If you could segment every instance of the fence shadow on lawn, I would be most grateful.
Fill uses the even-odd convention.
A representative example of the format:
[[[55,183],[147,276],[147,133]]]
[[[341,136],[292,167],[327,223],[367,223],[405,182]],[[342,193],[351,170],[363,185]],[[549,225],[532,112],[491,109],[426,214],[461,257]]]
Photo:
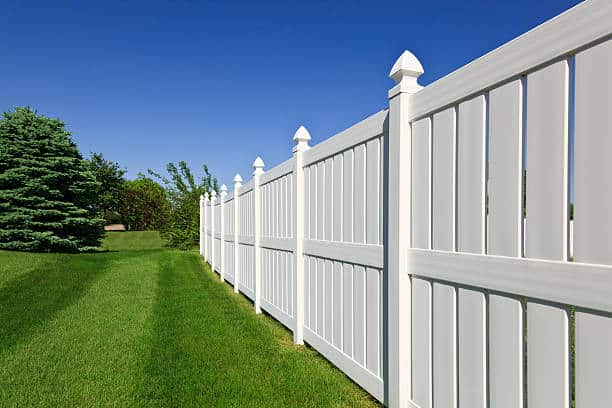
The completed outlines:
[[[43,326],[57,314],[78,301],[104,272],[109,258],[101,255],[81,256],[77,259],[69,255],[58,259],[51,268],[48,264],[41,267],[37,267],[22,275],[0,288],[0,352],[9,349],[32,334],[38,329]]]

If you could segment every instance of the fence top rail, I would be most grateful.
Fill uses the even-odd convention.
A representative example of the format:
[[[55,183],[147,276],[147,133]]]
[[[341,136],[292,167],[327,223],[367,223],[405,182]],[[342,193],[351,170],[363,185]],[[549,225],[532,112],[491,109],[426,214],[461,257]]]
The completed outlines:
[[[260,176],[260,185],[262,186],[273,181],[290,173],[293,171],[294,163],[294,159],[290,158],[282,163],[267,171]]]
[[[240,191],[239,196],[242,196],[250,192],[253,188],[253,181],[252,179],[250,180],[240,187]]]
[[[305,167],[314,163],[322,160],[383,134],[387,128],[388,109],[385,109],[374,114],[318,144],[304,152],[304,157],[303,166]]]
[[[540,66],[572,54],[584,47],[609,37],[612,33],[612,0],[587,0],[494,50],[427,86],[415,94],[412,99],[409,120],[412,121],[441,110],[448,106],[524,74]]]

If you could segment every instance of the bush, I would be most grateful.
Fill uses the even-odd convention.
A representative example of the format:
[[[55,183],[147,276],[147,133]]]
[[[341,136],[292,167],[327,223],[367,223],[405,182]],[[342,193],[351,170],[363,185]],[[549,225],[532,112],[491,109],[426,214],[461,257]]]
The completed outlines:
[[[101,153],[94,153],[85,162],[97,181],[97,187],[94,194],[95,200],[92,207],[99,217],[104,219],[107,224],[119,222],[118,210],[119,202],[124,184],[124,177],[126,170],[121,168],[119,164],[105,159]]]
[[[126,181],[120,196],[118,212],[122,221],[128,230],[160,230],[164,227],[168,219],[170,205],[166,196],[166,192],[163,187],[151,179],[143,176],[145,175],[139,175],[139,179]]]
[[[161,230],[161,234],[170,246],[186,250],[191,249],[199,241],[199,197],[203,194],[208,194],[213,190],[218,191],[218,180],[210,174],[207,166],[203,164],[203,175],[200,180],[196,181],[195,177],[185,162],[181,161],[178,166],[173,163],[166,165],[170,180],[150,170],[149,173],[162,181],[166,187],[167,195],[170,205],[167,221]]]
[[[61,120],[48,118],[38,114],[25,106],[6,113],[0,121],[0,248],[29,251],[84,251],[91,250],[98,246],[103,234],[102,221],[94,217],[92,206],[95,202],[95,192],[98,186],[94,176],[89,170]]]

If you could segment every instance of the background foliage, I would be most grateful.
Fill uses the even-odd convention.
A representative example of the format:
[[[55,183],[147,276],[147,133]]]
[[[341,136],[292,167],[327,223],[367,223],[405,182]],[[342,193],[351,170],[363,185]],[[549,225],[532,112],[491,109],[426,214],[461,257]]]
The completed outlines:
[[[5,112],[0,122],[0,248],[30,251],[87,251],[97,247],[103,234],[102,222],[94,216],[95,194],[99,186],[94,176],[85,164],[83,159],[61,120],[45,117],[26,107],[18,107],[13,111]]]
[[[140,174],[136,180],[128,180],[124,182],[119,201],[118,208],[118,214],[128,230],[140,231],[153,230],[159,230],[163,228],[168,220],[170,210],[170,206],[165,189],[159,184],[152,179]]]
[[[212,190],[219,191],[217,178],[211,175],[207,166],[203,164],[203,174],[198,180],[183,160],[177,164],[169,163],[166,168],[169,179],[149,169],[150,174],[158,179],[164,184],[170,205],[167,221],[161,230],[161,235],[171,246],[183,249],[191,249],[199,240],[199,196],[205,194],[209,194]]]
[[[85,162],[88,168],[92,173],[98,183],[94,193],[95,201],[93,205],[93,210],[108,224],[121,222],[118,212],[120,200],[125,181],[124,177],[127,171],[121,168],[119,163],[105,159],[101,153],[94,153]]]

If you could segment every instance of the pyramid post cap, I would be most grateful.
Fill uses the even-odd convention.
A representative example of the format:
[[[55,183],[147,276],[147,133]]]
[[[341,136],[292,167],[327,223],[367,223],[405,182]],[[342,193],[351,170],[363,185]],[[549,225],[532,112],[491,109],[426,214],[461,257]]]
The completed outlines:
[[[241,176],[237,173],[234,178],[233,180],[235,184],[242,183],[243,180]]]
[[[300,126],[296,131],[294,135],[293,140],[297,143],[304,141],[307,142],[311,140],[311,136],[307,129],[303,126]]]
[[[265,164],[264,163],[262,159],[258,156],[255,160],[253,164],[254,171],[253,174],[255,176],[265,173],[263,169]]]
[[[294,144],[293,150],[292,148],[293,153],[300,151],[302,152],[308,150],[310,147],[307,141],[311,140],[311,136],[307,129],[303,126],[300,126],[296,131],[293,138]]]
[[[217,194],[215,190],[213,189],[210,194],[211,194],[211,198],[213,199],[215,198]]]
[[[220,188],[220,190],[221,196],[222,196],[226,195],[228,190],[226,185],[224,184],[222,184]]]
[[[253,163],[253,168],[256,169],[263,169],[263,168],[265,165],[264,161],[258,156]]]
[[[416,56],[409,51],[405,50],[396,61],[390,71],[389,76],[391,78],[397,83],[401,81],[403,77],[410,77],[417,78],[425,72],[420,62]]]

